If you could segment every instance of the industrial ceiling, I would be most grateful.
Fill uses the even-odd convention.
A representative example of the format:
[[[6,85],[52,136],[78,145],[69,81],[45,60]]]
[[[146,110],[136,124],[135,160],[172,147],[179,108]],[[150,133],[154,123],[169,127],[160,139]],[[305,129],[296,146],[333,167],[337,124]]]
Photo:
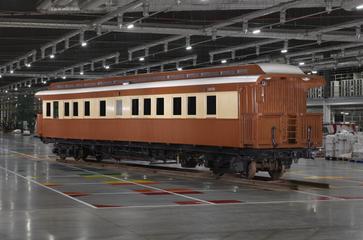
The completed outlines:
[[[363,22],[363,0],[349,0],[175,0],[44,0],[38,1],[18,0],[0,2],[0,86],[2,91],[13,91],[22,88],[44,85],[52,81],[68,81],[72,79],[87,79],[130,74],[231,64],[265,62],[278,62],[299,65],[306,71],[314,71],[350,66],[360,66],[363,61],[363,36],[361,36],[361,26]]]

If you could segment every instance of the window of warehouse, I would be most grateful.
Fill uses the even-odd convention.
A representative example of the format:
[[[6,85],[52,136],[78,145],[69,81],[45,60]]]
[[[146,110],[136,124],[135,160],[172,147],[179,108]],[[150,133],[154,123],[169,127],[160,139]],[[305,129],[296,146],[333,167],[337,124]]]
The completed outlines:
[[[192,96],[188,97],[187,106],[188,104],[188,115],[196,115],[196,98],[195,96]]]
[[[216,96],[207,96],[207,115],[216,115]]]
[[[151,115],[151,99],[149,98],[145,98],[144,101],[144,115]]]
[[[84,104],[84,116],[90,116],[90,101],[85,101]]]
[[[156,110],[156,114],[159,115],[164,115],[164,98],[158,98],[156,99],[157,101]]]
[[[51,104],[52,103],[48,102],[46,104],[46,115],[47,117],[51,117]]]
[[[59,118],[59,103],[60,102],[57,101],[53,102],[53,118]]]
[[[132,115],[137,116],[135,115],[139,115],[139,99],[132,99]]]
[[[78,102],[73,102],[73,116],[78,116]]]
[[[116,115],[121,116],[122,114],[122,100],[116,100]]]
[[[181,115],[182,111],[182,98],[180,97],[174,97],[173,100],[173,115]]]
[[[105,100],[101,100],[99,103],[99,112],[100,110],[99,115],[102,116],[106,116],[106,102]]]
[[[64,105],[64,116],[68,117],[70,114],[70,110],[69,106],[70,108],[69,102],[65,102]]]

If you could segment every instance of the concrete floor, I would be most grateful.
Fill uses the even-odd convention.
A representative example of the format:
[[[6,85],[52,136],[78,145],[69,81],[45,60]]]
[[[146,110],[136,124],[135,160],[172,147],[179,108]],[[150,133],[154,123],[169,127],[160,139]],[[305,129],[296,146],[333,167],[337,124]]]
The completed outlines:
[[[110,170],[86,167],[77,167],[49,160],[50,148],[34,138],[0,134],[0,240],[17,239],[51,240],[66,239],[115,239],[195,240],[230,239],[257,240],[293,240],[312,239],[317,240],[350,239],[363,239],[363,164],[320,160],[303,160],[293,166],[286,178],[328,182],[333,185],[331,189],[308,189],[301,191],[270,191],[244,187],[238,187],[215,180],[207,181],[168,177],[160,175],[144,175],[144,173]]]

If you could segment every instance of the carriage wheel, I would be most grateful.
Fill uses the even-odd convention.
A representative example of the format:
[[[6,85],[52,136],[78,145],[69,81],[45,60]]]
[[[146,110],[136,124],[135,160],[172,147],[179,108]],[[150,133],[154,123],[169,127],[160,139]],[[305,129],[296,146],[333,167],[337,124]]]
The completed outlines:
[[[96,154],[95,158],[96,156],[96,161],[101,162],[103,159],[103,155],[101,154]]]
[[[256,162],[255,161],[251,161],[248,166],[247,174],[247,178],[249,179],[253,179],[255,177],[257,170],[256,166]]]
[[[276,170],[271,170],[270,169],[269,174],[272,180],[276,180],[280,179],[283,175],[285,171],[285,167],[283,165],[280,169]]]

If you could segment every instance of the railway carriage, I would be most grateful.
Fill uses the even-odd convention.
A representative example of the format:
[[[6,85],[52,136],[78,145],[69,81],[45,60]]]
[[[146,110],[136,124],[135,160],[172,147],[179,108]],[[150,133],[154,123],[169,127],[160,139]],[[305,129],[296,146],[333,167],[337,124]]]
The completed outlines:
[[[259,171],[268,171],[272,178],[279,178],[291,165],[294,159],[308,156],[309,149],[322,145],[322,114],[306,112],[307,89],[321,86],[325,83],[321,77],[313,75],[305,75],[298,67],[280,64],[260,64],[255,65],[234,66],[147,74],[91,80],[54,83],[47,90],[36,93],[36,97],[42,100],[43,112],[37,116],[37,133],[44,143],[54,143],[54,152],[62,158],[73,157],[78,160],[92,155],[95,159],[134,157],[146,159],[176,159],[185,167],[194,167],[202,162],[215,173],[236,172],[251,178]]]

